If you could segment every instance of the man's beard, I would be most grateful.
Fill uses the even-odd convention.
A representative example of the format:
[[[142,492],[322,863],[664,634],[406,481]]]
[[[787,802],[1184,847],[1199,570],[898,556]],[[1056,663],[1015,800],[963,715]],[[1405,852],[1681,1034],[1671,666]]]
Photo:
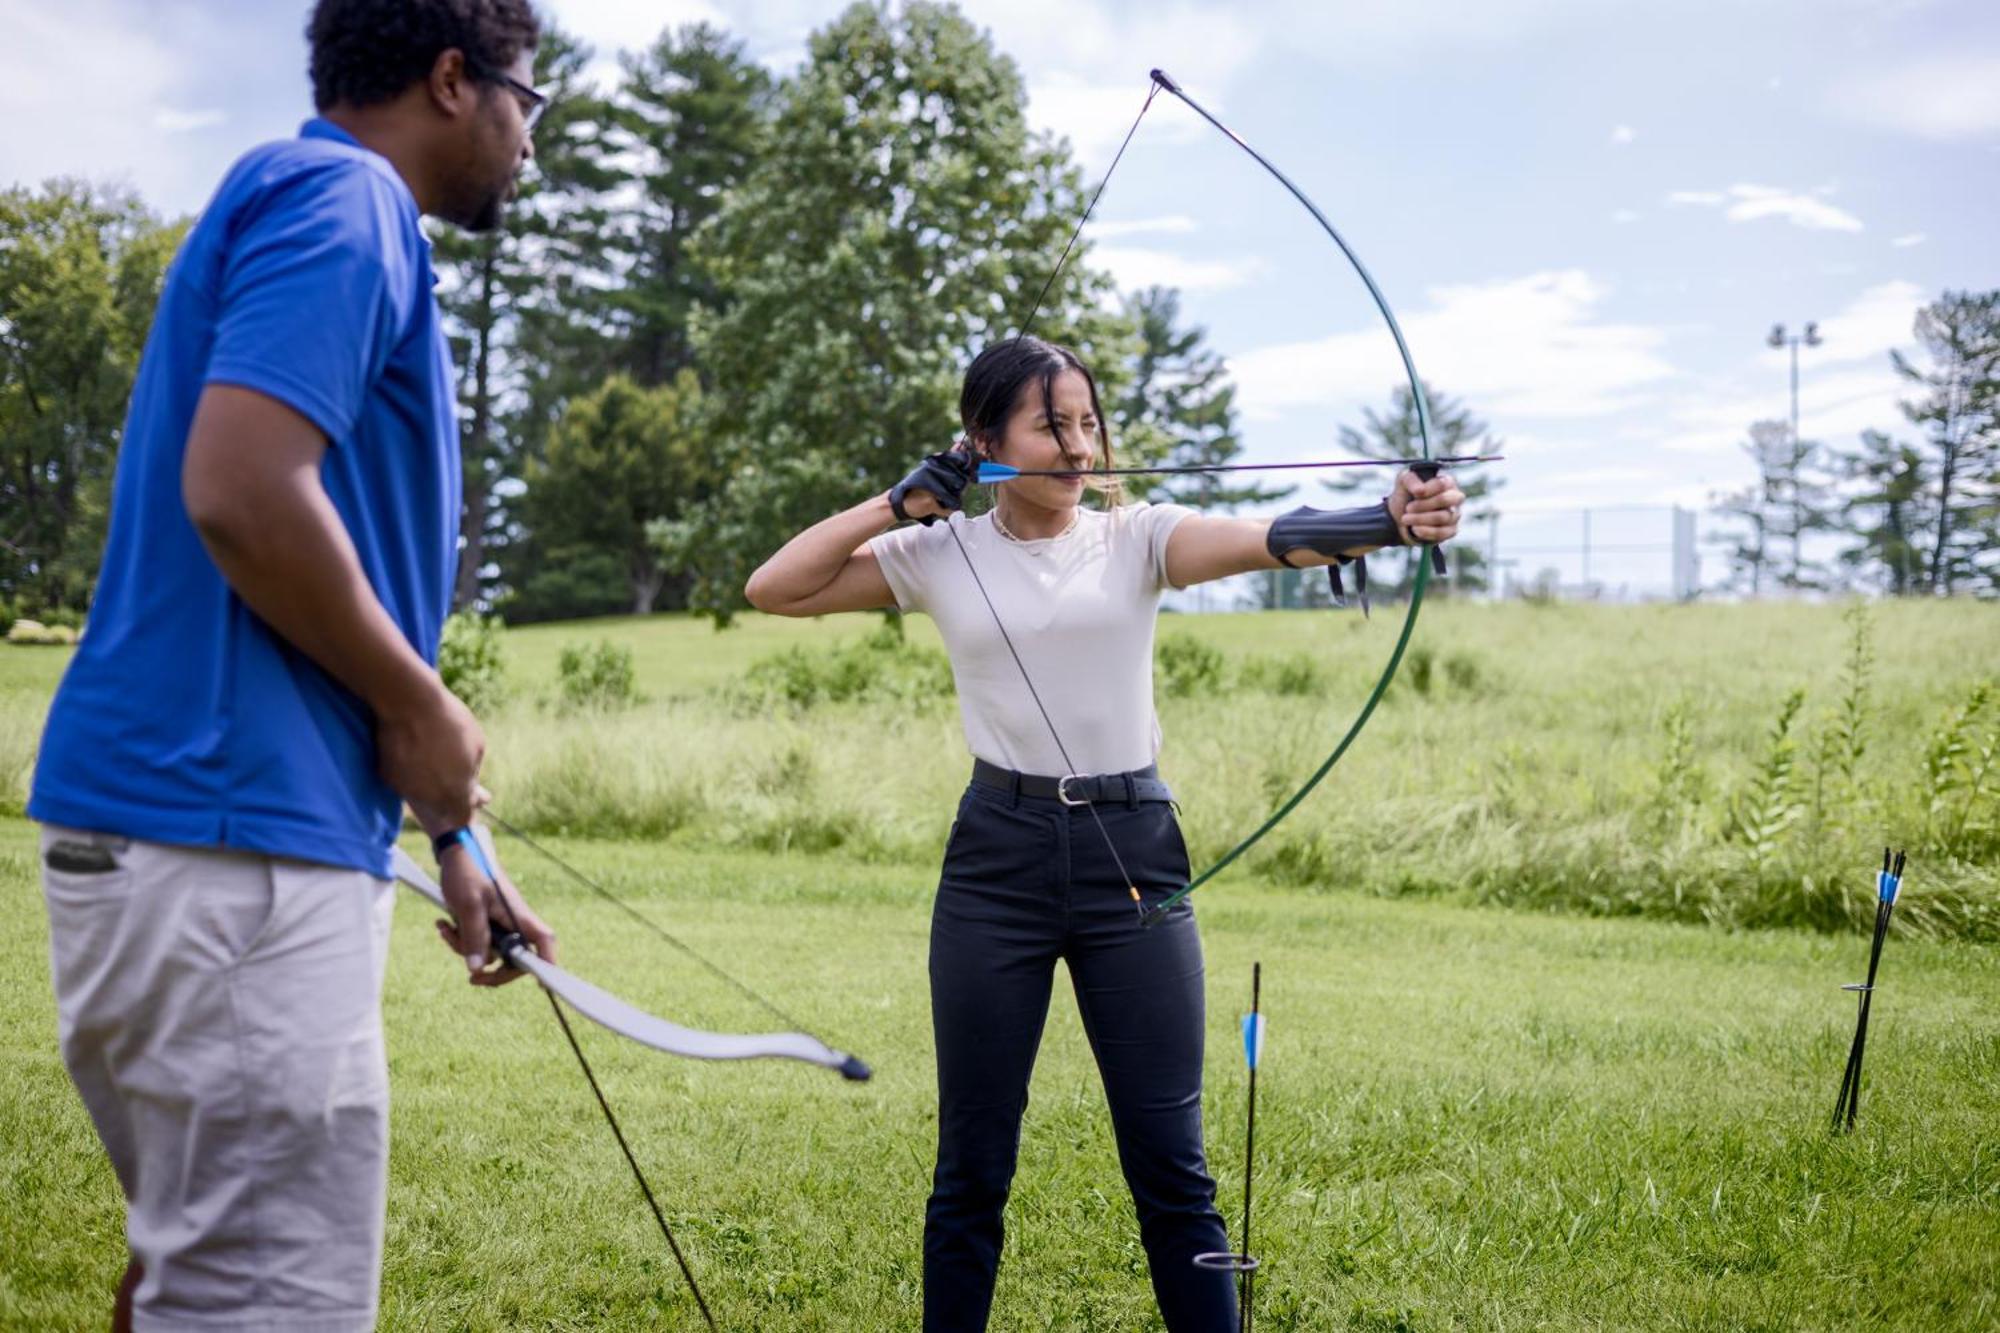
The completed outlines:
[[[481,234],[497,230],[504,221],[506,205],[511,191],[509,187],[505,187],[457,200],[445,214],[445,220],[470,233]]]

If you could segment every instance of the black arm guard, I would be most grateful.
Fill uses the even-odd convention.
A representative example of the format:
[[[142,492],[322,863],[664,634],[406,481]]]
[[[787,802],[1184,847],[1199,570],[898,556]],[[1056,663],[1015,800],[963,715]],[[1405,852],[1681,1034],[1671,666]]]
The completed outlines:
[[[1326,568],[1335,605],[1347,605],[1340,570],[1342,564],[1354,563],[1358,602],[1365,616],[1368,611],[1366,558],[1343,554],[1350,548],[1406,545],[1403,533],[1391,517],[1386,500],[1369,506],[1333,511],[1301,506],[1276,518],[1267,533],[1267,551],[1282,564],[1293,568],[1289,553],[1302,548],[1337,560]]]

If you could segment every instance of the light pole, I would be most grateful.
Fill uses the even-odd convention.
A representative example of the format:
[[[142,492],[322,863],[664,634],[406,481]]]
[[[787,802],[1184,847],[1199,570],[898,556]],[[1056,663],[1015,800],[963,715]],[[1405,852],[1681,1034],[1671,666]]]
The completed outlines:
[[[1807,321],[1801,334],[1789,334],[1784,323],[1774,324],[1766,342],[1773,349],[1790,347],[1790,437],[1791,449],[1789,473],[1792,501],[1792,581],[1795,592],[1801,583],[1801,547],[1803,512],[1800,475],[1803,459],[1799,421],[1799,350],[1801,346],[1818,347],[1822,342],[1816,321]]]

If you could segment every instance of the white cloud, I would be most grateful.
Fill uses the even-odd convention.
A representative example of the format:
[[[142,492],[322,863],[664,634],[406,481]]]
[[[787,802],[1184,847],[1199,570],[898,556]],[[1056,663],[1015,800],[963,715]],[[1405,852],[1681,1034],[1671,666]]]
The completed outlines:
[[[1435,288],[1428,291],[1429,305],[1404,321],[1406,335],[1423,374],[1442,388],[1473,403],[1504,437],[1516,418],[1587,418],[1629,407],[1676,373],[1661,353],[1665,333],[1652,327],[1599,321],[1597,310],[1609,291],[1580,270],[1562,270],[1478,284]],[[1400,368],[1385,332],[1372,328],[1318,340],[1258,348],[1230,359],[1246,419],[1268,419],[1293,408],[1337,408],[1379,400],[1384,380],[1400,381]]]
[[[1913,343],[1912,329],[1917,311],[1926,303],[1925,291],[1916,284],[1905,280],[1894,280],[1869,287],[1845,307],[1818,323],[1821,346],[1802,350],[1802,365],[1865,361],[1883,363],[1888,350]],[[1789,363],[1789,351],[1782,349],[1767,349],[1763,361],[1774,368]]]
[[[212,108],[186,111],[170,108],[161,108],[154,113],[153,122],[156,128],[168,133],[183,133],[220,125],[227,120],[227,114],[220,109]]]
[[[53,176],[70,175],[131,186],[151,208],[170,214],[197,209],[230,159],[256,138],[289,133],[298,122],[297,106],[304,101],[304,78],[295,78],[299,101],[273,115],[244,117],[233,136],[186,134],[219,122],[225,113],[212,107],[238,90],[216,88],[211,71],[239,44],[226,37],[203,5],[175,9],[169,35],[157,30],[150,14],[136,16],[117,0],[66,0],[61,4],[0,0],[0,125],[0,182],[35,185]]]
[[[1845,307],[1819,322],[1822,345],[1801,349],[1801,433],[1805,438],[1846,445],[1863,429],[1893,427],[1901,420],[1896,402],[1908,389],[1889,364],[1888,351],[1911,346],[1913,317],[1926,300],[1923,290],[1911,281],[1895,280],[1866,288]],[[1667,428],[1657,446],[1674,452],[1717,454],[1733,453],[1752,421],[1787,417],[1789,349],[1762,349],[1750,360],[1744,373],[1718,378],[1686,395],[1666,413]]]
[[[1828,105],[1837,113],[1873,126],[1940,140],[1959,140],[2000,133],[2000,51],[1937,56],[1872,73],[1830,91]]]
[[[1615,146],[1623,146],[1631,144],[1636,139],[1636,131],[1629,125],[1619,124],[1614,127],[1610,134],[1610,143]]]
[[[1186,291],[1216,291],[1241,286],[1267,271],[1265,262],[1255,257],[1213,260],[1188,258],[1168,251],[1142,247],[1097,246],[1088,253],[1091,264],[1110,271],[1121,290],[1127,291],[1154,285],[1173,287]]]
[[[1111,239],[1140,234],[1190,234],[1198,229],[1196,222],[1186,215],[1166,215],[1152,218],[1118,221],[1101,221],[1093,223],[1089,229],[1089,234],[1099,239]]]
[[[1729,186],[1726,192],[1685,190],[1670,192],[1666,201],[1672,205],[1723,207],[1725,218],[1734,224],[1774,217],[1810,230],[1861,231],[1865,226],[1859,219],[1813,195],[1757,184],[1740,183]],[[1816,194],[1831,193],[1830,188],[1823,187]]]
[[[1893,238],[1890,243],[1892,247],[1900,249],[1909,248],[1923,244],[1927,239],[1927,234],[1923,232],[1913,232]]]

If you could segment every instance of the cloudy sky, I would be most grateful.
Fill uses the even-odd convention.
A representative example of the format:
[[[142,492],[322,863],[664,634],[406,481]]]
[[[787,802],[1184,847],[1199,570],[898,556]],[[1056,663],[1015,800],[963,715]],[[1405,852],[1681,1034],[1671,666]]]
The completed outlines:
[[[1913,310],[1942,289],[2000,287],[2000,5],[1981,0],[1370,0],[1209,3],[1192,0],[970,0],[963,6],[1022,67],[1036,123],[1068,137],[1088,172],[1101,172],[1160,66],[1295,179],[1356,247],[1397,309],[1425,378],[1471,403],[1507,443],[1508,512],[1636,503],[1694,503],[1749,476],[1737,446],[1749,421],[1787,411],[1786,361],[1762,341],[1773,322],[1819,321],[1826,344],[1803,355],[1803,432],[1847,444],[1863,427],[1898,425],[1888,349],[1907,343]],[[1164,97],[1149,114],[1092,225],[1095,258],[1129,284],[1174,284],[1238,378],[1250,454],[1261,462],[1314,457],[1363,403],[1384,403],[1398,366],[1365,293],[1306,214],[1234,147]],[[162,210],[195,211],[236,152],[292,131],[307,110],[301,0],[0,0],[0,181],[34,182],[56,172],[125,179]],[[753,55],[781,72],[798,63],[806,34],[839,11],[831,0],[552,0],[547,9],[605,54],[646,42],[664,25],[704,18],[742,35]]]

